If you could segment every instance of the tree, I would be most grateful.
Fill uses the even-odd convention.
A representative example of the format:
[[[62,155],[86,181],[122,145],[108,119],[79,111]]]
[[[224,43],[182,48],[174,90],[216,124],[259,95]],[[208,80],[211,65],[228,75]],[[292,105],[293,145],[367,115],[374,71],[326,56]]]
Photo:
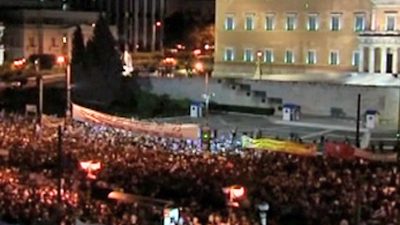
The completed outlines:
[[[81,28],[78,24],[73,34],[72,45],[72,56],[71,63],[72,61],[72,66],[80,65],[84,64],[85,60],[85,47],[84,40]]]
[[[101,16],[100,16],[96,23],[93,33],[92,39],[88,41],[87,46],[87,53],[89,61],[89,66],[93,68],[97,68],[99,73],[107,79],[112,77],[116,78],[121,76],[122,68],[122,64],[119,53],[117,49],[117,44],[109,28],[107,21]]]

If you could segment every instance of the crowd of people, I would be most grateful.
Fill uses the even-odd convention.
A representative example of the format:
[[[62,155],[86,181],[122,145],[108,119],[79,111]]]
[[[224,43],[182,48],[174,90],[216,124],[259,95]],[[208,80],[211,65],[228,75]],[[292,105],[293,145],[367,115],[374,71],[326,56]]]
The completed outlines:
[[[260,224],[256,205],[263,203],[269,203],[268,224],[276,225],[295,224],[320,225],[372,224],[383,225],[400,225],[400,177],[397,164],[330,158],[324,156],[306,157],[271,152],[240,149],[215,153],[199,151],[191,141],[135,134],[130,132],[84,123],[73,122],[64,128],[62,142],[63,154],[61,162],[57,148],[57,126],[36,126],[33,119],[19,115],[2,113],[0,117],[0,151],[4,152],[0,169],[0,220],[26,225],[35,224],[76,224],[77,220],[92,224],[115,225],[143,225],[162,224],[163,207],[179,207],[181,218],[176,224],[213,225],[243,225]],[[93,194],[93,183],[100,183],[106,186],[149,199],[161,199],[173,202],[172,206],[161,205],[154,201],[120,202],[96,198]],[[227,198],[222,189],[232,185],[240,185],[246,188],[246,199],[240,202],[240,207],[234,208],[227,206]],[[79,162],[89,160],[101,162],[102,167],[94,181],[90,181],[79,167]],[[63,181],[61,203],[58,199],[57,184],[60,173],[60,161]]]

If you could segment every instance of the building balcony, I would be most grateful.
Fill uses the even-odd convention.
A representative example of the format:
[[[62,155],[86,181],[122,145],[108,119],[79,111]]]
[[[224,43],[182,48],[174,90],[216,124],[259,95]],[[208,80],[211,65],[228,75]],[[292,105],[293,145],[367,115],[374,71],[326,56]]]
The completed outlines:
[[[366,31],[359,32],[359,36],[362,37],[378,37],[382,36],[387,37],[395,37],[400,36],[400,30],[389,31],[379,30],[364,30]]]

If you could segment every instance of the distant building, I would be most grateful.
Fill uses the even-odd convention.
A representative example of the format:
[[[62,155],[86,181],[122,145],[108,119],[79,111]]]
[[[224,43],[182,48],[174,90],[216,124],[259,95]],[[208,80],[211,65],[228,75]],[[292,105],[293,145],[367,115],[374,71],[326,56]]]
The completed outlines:
[[[4,54],[5,52],[3,40],[4,31],[4,27],[2,23],[0,23],[0,65],[3,65],[4,63]]]
[[[115,25],[118,29],[118,39],[121,45],[125,45],[134,51],[157,51],[163,49],[163,44],[164,20],[166,12],[166,0],[65,0],[63,8],[69,10],[89,11],[102,12],[109,20],[111,24]]]
[[[98,13],[90,12],[78,12],[54,10],[9,10],[0,12],[0,20],[4,21],[5,28],[3,40],[7,60],[11,60],[19,58],[28,58],[32,55],[37,54],[51,54],[57,56],[61,55],[70,58],[72,47],[72,37],[77,25],[81,26],[84,36],[85,42],[91,37],[95,22],[98,18]],[[112,31],[116,37],[116,28],[111,28]]]
[[[217,0],[216,5],[216,33],[215,76],[251,77],[258,73],[266,74],[279,73],[345,73],[349,72],[394,74],[398,74],[400,39],[400,0],[361,0],[357,1],[341,0],[330,1],[312,0],[273,0],[265,1],[233,0]]]
[[[209,16],[214,15],[215,11],[215,1],[217,0],[185,0],[185,4],[182,4],[182,0],[168,0],[166,4],[166,14],[167,16],[172,14],[176,12],[198,12],[202,15]]]

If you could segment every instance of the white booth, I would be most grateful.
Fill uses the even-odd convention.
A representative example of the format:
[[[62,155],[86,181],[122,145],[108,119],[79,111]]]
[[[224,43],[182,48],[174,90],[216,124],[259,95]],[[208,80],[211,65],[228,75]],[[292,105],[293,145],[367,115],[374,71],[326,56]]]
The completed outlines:
[[[190,106],[190,117],[195,118],[199,118],[203,116],[203,112],[202,112],[203,107],[203,103],[199,102],[192,102]]]
[[[282,108],[283,116],[282,120],[283,119],[285,121],[296,121],[300,120],[300,116],[301,110],[300,106],[295,104],[287,103],[288,104],[284,104]]]
[[[379,112],[375,110],[367,110],[365,114],[366,116],[366,122],[365,124],[366,128],[370,129],[374,129],[379,123]]]

